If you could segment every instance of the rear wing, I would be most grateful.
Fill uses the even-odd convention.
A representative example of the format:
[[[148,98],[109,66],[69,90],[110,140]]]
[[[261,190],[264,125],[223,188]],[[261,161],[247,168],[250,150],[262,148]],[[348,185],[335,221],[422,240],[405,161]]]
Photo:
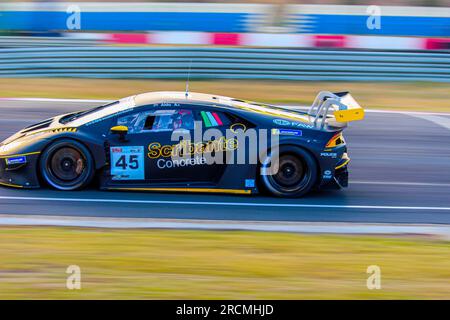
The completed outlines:
[[[342,128],[347,126],[348,122],[360,120],[364,119],[364,110],[354,99],[349,92],[332,93],[327,91],[321,91],[316,97],[308,112],[308,115],[313,118],[312,120],[315,126],[319,126],[321,129],[325,127],[325,125],[333,127]]]

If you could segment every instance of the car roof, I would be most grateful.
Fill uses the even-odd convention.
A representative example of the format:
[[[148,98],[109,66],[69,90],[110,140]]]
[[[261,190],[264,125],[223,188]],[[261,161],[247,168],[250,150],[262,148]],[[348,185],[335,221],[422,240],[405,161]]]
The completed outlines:
[[[121,99],[108,107],[76,120],[69,125],[74,126],[80,126],[102,118],[137,108],[145,106],[167,102],[186,104],[199,104],[219,107],[251,112],[267,116],[289,118],[296,121],[309,122],[309,117],[305,114],[303,114],[279,107],[260,103],[236,99],[224,96],[200,93],[190,92],[186,95],[186,92],[176,91],[164,91],[162,92],[151,92],[139,94]]]
[[[151,92],[139,94],[134,96],[134,102],[136,107],[169,101],[179,101],[185,103],[194,103],[199,102],[203,104],[207,103],[214,104],[218,103],[227,105],[231,107],[232,106],[231,102],[233,98],[209,94],[190,92],[187,95],[186,92],[176,91],[165,91],[163,92]]]
[[[309,122],[309,117],[307,114],[303,114],[284,108],[272,105],[262,103],[243,100],[233,98],[219,95],[208,94],[192,92],[187,93],[179,91],[169,91],[165,92],[152,92],[140,94],[134,96],[135,107],[165,102],[173,102],[194,104],[198,103],[204,105],[227,107],[231,109],[248,111],[268,116],[275,116],[289,118],[298,121],[305,122]]]

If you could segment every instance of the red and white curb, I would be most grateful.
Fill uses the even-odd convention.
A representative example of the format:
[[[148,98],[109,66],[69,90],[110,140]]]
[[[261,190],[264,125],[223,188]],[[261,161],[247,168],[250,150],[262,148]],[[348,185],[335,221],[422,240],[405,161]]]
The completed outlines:
[[[110,44],[148,44],[171,45],[198,45],[221,46],[280,47],[325,48],[354,49],[391,50],[450,50],[450,38],[428,38],[414,37],[380,36],[336,35],[321,35],[305,34],[283,33],[220,33],[198,32],[175,32],[167,31],[165,32],[125,33],[71,33],[62,35],[65,37],[81,40],[97,40],[101,43]]]

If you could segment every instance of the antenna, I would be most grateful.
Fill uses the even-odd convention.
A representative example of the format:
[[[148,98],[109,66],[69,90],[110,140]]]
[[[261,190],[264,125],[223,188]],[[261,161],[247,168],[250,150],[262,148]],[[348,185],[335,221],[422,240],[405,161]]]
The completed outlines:
[[[186,87],[185,96],[187,100],[189,93],[189,84],[190,78],[191,68],[192,60],[191,58],[189,65],[188,74],[186,83]]]

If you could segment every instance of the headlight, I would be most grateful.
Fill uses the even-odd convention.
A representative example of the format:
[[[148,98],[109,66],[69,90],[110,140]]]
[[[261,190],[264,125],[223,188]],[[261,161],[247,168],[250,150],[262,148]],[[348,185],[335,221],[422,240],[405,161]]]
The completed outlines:
[[[32,136],[34,138],[47,134],[49,131],[47,130],[45,131],[41,131],[28,133],[24,135],[20,136],[16,138],[10,142],[2,145],[0,145],[0,153],[8,153],[19,146],[24,142],[23,139],[24,137],[28,138]],[[7,141],[14,137],[14,136],[9,139],[5,140],[6,141]]]

